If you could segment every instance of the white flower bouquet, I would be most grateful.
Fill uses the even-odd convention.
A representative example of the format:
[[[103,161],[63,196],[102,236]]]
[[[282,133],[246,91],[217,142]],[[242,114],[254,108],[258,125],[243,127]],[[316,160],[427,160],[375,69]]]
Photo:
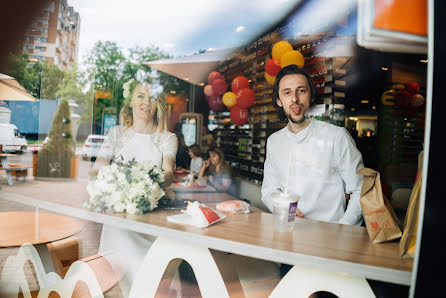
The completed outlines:
[[[101,167],[96,178],[88,183],[87,190],[90,198],[82,203],[84,207],[97,212],[105,212],[109,213],[116,212],[126,212],[132,214],[144,214],[156,208],[165,194],[162,188],[164,187],[164,171],[149,161],[139,163],[134,160],[128,161],[117,161],[109,165]],[[170,200],[166,198],[166,203]]]

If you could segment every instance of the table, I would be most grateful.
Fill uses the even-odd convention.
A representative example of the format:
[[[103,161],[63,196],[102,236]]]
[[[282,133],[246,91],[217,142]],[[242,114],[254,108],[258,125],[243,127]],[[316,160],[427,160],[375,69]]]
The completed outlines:
[[[204,229],[167,222],[166,216],[180,212],[171,210],[159,210],[143,215],[135,215],[116,213],[111,215],[87,211],[74,204],[73,200],[55,201],[51,197],[35,198],[4,191],[2,195],[6,199],[39,207],[63,214],[97,222],[109,224],[122,228],[159,237],[161,239],[170,239],[175,242],[177,246],[192,242],[195,247],[210,249],[277,262],[307,267],[330,272],[341,272],[370,279],[406,285],[411,285],[413,260],[399,257],[399,242],[375,244],[370,241],[365,227],[344,225],[315,221],[307,219],[296,219],[294,233],[278,233],[274,231],[274,222],[272,214],[264,213],[255,213],[226,217],[223,221]],[[218,193],[183,193],[177,197],[205,202],[207,198],[216,202],[231,199],[230,195]],[[83,197],[83,190],[77,194]]]
[[[76,219],[65,216],[54,214],[35,212],[0,212],[0,247],[10,247],[19,246],[26,242],[34,245],[41,244],[69,237],[80,232],[83,226],[82,222]]]
[[[216,192],[215,188],[207,184],[203,187],[198,187],[198,184],[195,183],[190,186],[191,187],[181,186],[179,181],[178,181],[176,182],[175,182],[170,186],[167,188],[172,190],[176,193],[195,193],[193,192],[200,193],[205,193]]]
[[[10,172],[12,168],[9,165],[9,164],[6,158],[16,156],[15,154],[4,153],[0,153],[0,159],[1,165],[0,170],[2,170],[6,171],[6,173],[8,185],[13,185],[14,183],[14,181],[11,172]]]

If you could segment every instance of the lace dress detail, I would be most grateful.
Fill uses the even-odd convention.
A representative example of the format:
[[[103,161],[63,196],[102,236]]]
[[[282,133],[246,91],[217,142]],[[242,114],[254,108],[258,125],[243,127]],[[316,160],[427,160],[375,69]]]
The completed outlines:
[[[100,150],[97,156],[106,159],[118,159],[122,157],[126,160],[134,158],[138,161],[152,160],[157,166],[161,167],[163,158],[167,157],[175,160],[176,154],[178,147],[178,141],[176,135],[170,132],[156,132],[152,134],[142,134],[134,132],[131,128],[126,128],[120,125],[110,129],[109,133]]]

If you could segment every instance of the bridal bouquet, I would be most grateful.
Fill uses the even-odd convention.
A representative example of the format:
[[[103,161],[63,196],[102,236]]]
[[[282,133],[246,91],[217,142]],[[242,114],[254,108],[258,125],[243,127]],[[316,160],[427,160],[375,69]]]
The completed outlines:
[[[139,163],[134,160],[128,161],[119,161],[115,162],[110,165],[101,167],[96,178],[88,183],[87,188],[89,199],[83,203],[84,207],[97,212],[126,212],[132,214],[144,214],[156,208],[165,194],[162,188],[164,185],[164,171],[149,161]]]

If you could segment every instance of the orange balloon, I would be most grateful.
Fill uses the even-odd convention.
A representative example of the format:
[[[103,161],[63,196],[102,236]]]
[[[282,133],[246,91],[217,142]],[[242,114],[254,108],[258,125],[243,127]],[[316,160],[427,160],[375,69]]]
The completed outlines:
[[[284,53],[294,49],[293,48],[292,46],[289,42],[285,41],[278,41],[272,48],[272,58],[280,61],[281,58]]]
[[[266,80],[268,84],[273,85],[274,85],[275,79],[277,77],[273,76],[272,76],[265,72],[264,74],[265,80]]]
[[[299,51],[295,50],[290,50],[292,51],[288,51],[282,55],[281,60],[280,58],[281,66],[282,68],[293,64],[297,65],[299,68],[303,68],[304,64],[304,58],[302,54]]]
[[[226,92],[223,96],[222,98],[223,104],[229,108],[235,105],[236,105],[237,101],[236,99],[237,95],[233,92]]]

